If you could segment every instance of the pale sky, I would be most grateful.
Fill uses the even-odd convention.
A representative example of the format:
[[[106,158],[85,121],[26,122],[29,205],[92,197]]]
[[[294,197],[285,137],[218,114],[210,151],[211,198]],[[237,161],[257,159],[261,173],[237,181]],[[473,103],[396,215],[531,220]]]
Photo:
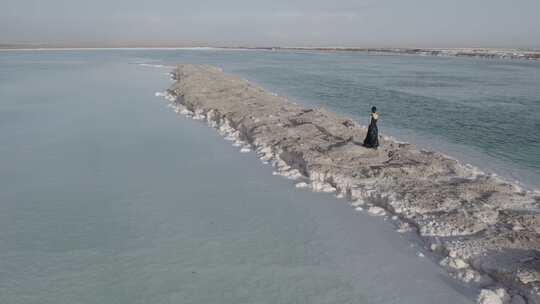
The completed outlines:
[[[0,0],[0,44],[17,42],[83,45],[148,45],[203,46],[344,46],[367,47],[515,47],[540,48],[540,0],[310,0],[275,0],[269,1],[245,0]]]

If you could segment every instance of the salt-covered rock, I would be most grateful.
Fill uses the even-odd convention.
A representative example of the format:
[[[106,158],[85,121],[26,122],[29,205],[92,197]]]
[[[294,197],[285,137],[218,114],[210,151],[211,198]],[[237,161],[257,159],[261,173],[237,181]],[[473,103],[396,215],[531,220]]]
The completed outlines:
[[[510,301],[510,296],[506,290],[507,289],[501,288],[497,288],[496,287],[495,292],[501,300],[502,302],[506,304],[507,303]]]
[[[375,206],[373,206],[368,209],[368,211],[369,213],[376,216],[383,216],[387,213],[386,212],[383,208]]]
[[[312,182],[312,189],[317,192],[322,192],[331,193],[336,191],[336,188],[331,185],[327,183],[315,181],[316,182]]]
[[[478,295],[477,303],[480,304],[505,304],[503,301],[495,291],[488,289],[482,289],[479,296]]]
[[[297,189],[298,188],[308,188],[309,186],[310,185],[304,182],[300,182],[295,185]]]
[[[240,150],[241,153],[246,153],[251,152],[251,148],[248,146],[243,146]]]
[[[457,258],[447,257],[441,261],[440,264],[454,269],[463,269],[468,267],[469,266],[463,259]]]
[[[539,282],[540,280],[540,269],[539,271],[535,271],[528,269],[519,269],[517,273],[518,278],[522,283],[527,284],[533,282]]]

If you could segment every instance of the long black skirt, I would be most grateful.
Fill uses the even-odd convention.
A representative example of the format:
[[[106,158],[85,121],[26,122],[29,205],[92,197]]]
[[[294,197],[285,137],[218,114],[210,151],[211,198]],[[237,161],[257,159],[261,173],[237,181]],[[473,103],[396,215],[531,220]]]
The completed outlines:
[[[378,129],[376,120],[372,120],[368,128],[368,131],[365,139],[363,144],[365,147],[372,148],[376,148],[379,146],[378,135]]]

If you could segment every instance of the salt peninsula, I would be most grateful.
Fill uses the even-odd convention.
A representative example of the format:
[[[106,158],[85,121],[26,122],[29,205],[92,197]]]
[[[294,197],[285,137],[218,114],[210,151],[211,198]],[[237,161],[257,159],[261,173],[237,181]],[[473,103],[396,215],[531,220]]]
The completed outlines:
[[[322,109],[307,108],[268,91],[237,76],[226,74],[219,68],[200,65],[178,65],[171,75],[175,83],[163,94],[178,112],[206,122],[240,147],[242,152],[254,151],[261,160],[275,167],[275,173],[297,181],[297,186],[323,192],[335,192],[337,196],[349,200],[355,209],[367,211],[374,215],[395,217],[400,223],[398,231],[417,233],[440,260],[440,264],[456,278],[482,288],[479,303],[540,303],[540,193],[525,190],[496,176],[484,174],[441,153],[419,149],[413,145],[382,136],[379,150],[364,148],[361,144],[366,132],[365,128],[353,120]]]

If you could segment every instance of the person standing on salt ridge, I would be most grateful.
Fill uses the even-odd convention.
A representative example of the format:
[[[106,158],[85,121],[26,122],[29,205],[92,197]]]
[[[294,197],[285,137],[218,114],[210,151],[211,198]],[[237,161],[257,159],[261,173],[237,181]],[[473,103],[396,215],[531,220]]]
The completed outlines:
[[[370,148],[376,149],[379,145],[378,136],[378,130],[377,123],[379,116],[378,112],[377,114],[377,109],[374,105],[371,109],[370,119],[370,123],[368,129],[366,137],[363,144],[365,147]]]

